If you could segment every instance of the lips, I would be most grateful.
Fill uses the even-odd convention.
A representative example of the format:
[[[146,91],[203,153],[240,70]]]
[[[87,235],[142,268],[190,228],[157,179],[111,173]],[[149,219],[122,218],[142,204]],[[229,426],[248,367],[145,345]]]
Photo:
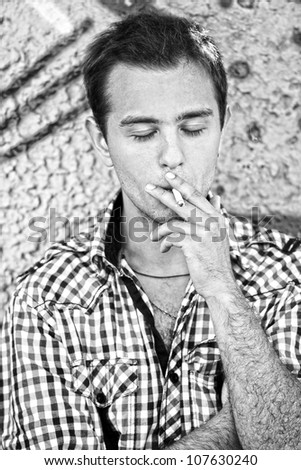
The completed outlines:
[[[159,184],[155,185],[163,189],[167,190],[171,190],[173,188],[169,185],[162,185]]]

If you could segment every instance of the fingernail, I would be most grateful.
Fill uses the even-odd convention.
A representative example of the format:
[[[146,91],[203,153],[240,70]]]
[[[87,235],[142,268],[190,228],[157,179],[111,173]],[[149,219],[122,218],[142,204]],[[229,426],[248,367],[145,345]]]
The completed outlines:
[[[175,178],[175,174],[174,174],[171,172],[167,172],[165,175],[166,178],[170,179],[174,179]]]
[[[156,186],[150,183],[145,186],[145,190],[148,190],[146,191],[150,190],[150,191],[156,188]]]

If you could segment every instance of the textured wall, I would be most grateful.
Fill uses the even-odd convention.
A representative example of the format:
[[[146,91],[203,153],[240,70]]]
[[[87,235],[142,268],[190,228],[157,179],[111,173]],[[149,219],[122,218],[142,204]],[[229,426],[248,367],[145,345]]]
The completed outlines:
[[[146,3],[153,4],[157,8],[192,17],[208,28],[217,40],[223,53],[230,83],[229,101],[232,108],[232,117],[222,151],[215,186],[227,208],[235,214],[249,215],[252,207],[258,206],[262,214],[274,215],[271,225],[300,236],[301,204],[301,154],[300,149],[301,111],[301,1],[271,0],[183,0],[136,1],[132,0],[56,0],[2,0],[2,10],[0,18],[1,36],[0,66],[0,89],[3,96],[0,120],[1,133],[0,152],[1,178],[1,219],[3,236],[2,271],[1,275],[3,308],[7,303],[17,274],[38,259],[51,242],[65,238],[77,229],[85,229],[88,218],[94,215],[106,203],[117,187],[117,177],[100,163],[94,154],[84,128],[84,119],[88,112],[79,70],[83,51],[91,37],[122,15]],[[33,235],[29,225],[32,217],[45,217],[47,222],[38,225],[45,228],[53,216],[63,217],[54,224],[55,231],[43,241],[29,241],[28,237]]]

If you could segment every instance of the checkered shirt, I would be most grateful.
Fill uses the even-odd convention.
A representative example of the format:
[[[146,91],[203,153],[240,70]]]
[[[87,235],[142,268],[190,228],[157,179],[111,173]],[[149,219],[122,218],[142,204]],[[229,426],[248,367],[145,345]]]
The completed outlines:
[[[110,204],[93,229],[67,242],[52,245],[41,260],[25,273],[21,275],[2,328],[2,351],[3,395],[0,399],[4,412],[3,449],[66,449],[101,450],[109,448],[107,436],[114,438],[116,449],[155,449],[165,446],[206,422],[221,409],[220,387],[223,371],[221,358],[208,308],[204,300],[196,291],[190,279],[176,322],[173,340],[165,373],[161,366],[155,343],[154,329],[144,312],[152,312],[152,306],[135,275],[123,256],[116,257],[116,237],[113,230],[119,222],[113,214],[120,205],[122,199],[120,193]],[[298,240],[273,230],[255,228],[244,220],[230,217],[222,207],[230,236],[230,252],[233,269],[238,285],[261,319],[262,326],[282,361],[291,373],[301,381],[301,348],[300,344],[301,324],[301,252]],[[132,280],[140,301],[138,305],[126,286],[126,280]]]

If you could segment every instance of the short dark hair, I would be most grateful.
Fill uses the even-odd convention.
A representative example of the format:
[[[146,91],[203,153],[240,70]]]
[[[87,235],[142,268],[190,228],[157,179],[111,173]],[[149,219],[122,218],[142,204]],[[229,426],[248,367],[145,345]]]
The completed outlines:
[[[212,80],[218,105],[221,129],[223,127],[227,103],[227,79],[220,52],[212,38],[195,22],[184,18],[161,12],[152,11],[133,14],[120,21],[114,23],[106,30],[98,35],[87,49],[83,67],[84,81],[90,106],[97,124],[106,137],[106,119],[110,109],[109,97],[106,88],[109,76],[114,66],[121,63],[134,66],[138,66],[147,69],[166,69],[177,66],[181,60],[198,63],[203,67]]]

